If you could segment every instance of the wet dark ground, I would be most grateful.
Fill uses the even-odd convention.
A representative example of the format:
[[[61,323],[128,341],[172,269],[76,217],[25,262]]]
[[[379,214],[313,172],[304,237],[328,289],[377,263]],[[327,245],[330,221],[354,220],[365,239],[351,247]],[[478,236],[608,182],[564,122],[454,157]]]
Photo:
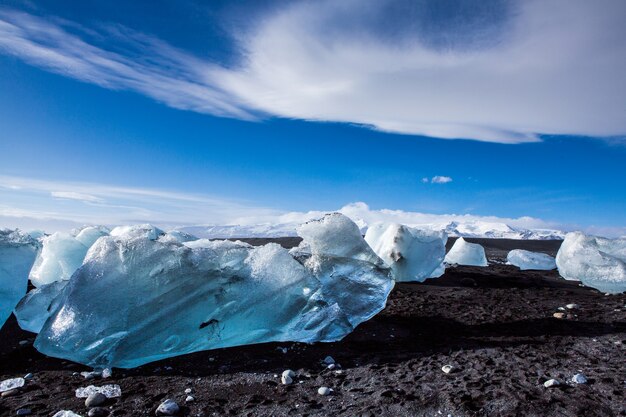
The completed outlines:
[[[117,383],[122,387],[123,396],[106,404],[112,416],[152,416],[162,399],[171,398],[184,406],[185,388],[192,388],[195,402],[185,404],[180,415],[193,416],[292,416],[301,415],[362,416],[626,416],[626,295],[609,296],[560,278],[556,271],[525,271],[496,263],[486,268],[464,267],[450,268],[443,277],[420,284],[398,284],[390,296],[386,309],[340,342],[327,344],[274,343],[202,352],[154,363],[132,370],[114,369],[111,379],[88,381],[76,373],[87,369],[79,365],[41,355],[29,344],[20,345],[19,341],[32,341],[34,336],[19,329],[12,318],[0,332],[0,379],[34,373],[34,377],[19,394],[0,399],[0,415],[12,416],[20,408],[30,408],[37,416],[50,416],[62,408],[87,416],[83,401],[74,397],[74,389],[91,384]],[[560,242],[492,240],[486,244],[489,261],[501,261],[509,249],[520,247],[555,254]],[[280,385],[279,373],[288,368],[297,372],[294,385]],[[571,376],[582,371],[590,381],[585,386],[567,383]],[[570,302],[580,305],[578,309],[566,310],[564,319],[555,318],[553,314]],[[328,371],[320,361],[330,354],[341,367]],[[554,377],[563,383],[555,388],[545,388],[542,383]],[[320,385],[334,389],[328,398],[316,394]],[[453,365],[456,370],[448,375],[440,370],[443,365]],[[298,242],[281,241],[286,247]]]

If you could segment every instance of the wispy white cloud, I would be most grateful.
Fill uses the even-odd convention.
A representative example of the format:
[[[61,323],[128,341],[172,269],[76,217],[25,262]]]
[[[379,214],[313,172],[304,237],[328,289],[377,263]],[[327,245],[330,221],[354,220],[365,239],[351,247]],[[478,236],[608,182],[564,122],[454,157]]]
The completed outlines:
[[[70,191],[52,191],[51,196],[58,199],[63,199],[76,200],[85,202],[96,203],[102,203],[103,201],[102,199],[88,194]]]
[[[408,2],[410,25],[401,28],[389,40],[389,23],[375,20],[400,3],[386,0],[376,2],[320,0],[315,2],[297,1],[251,20],[259,23],[236,37],[243,57],[237,67],[225,68],[175,48],[160,40],[113,25],[89,29],[58,20],[45,19],[7,9],[0,10],[0,50],[37,66],[106,88],[132,90],[176,108],[217,115],[249,119],[265,114],[298,119],[357,123],[385,131],[448,138],[465,138],[504,143],[536,142],[539,134],[570,134],[617,138],[626,135],[626,83],[621,82],[626,71],[626,28],[623,23],[626,5],[622,0],[530,0],[522,2],[490,1],[458,2],[466,7],[445,21],[433,23],[429,11],[438,1]]]
[[[426,183],[430,182],[434,184],[444,184],[452,182],[453,180],[451,177],[447,176],[435,176],[430,179],[430,180],[427,178],[423,178],[422,181]]]

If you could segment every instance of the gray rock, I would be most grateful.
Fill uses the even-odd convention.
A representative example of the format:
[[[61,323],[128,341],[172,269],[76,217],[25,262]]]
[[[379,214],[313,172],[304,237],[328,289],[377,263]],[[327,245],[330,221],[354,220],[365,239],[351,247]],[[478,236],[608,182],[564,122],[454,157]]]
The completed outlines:
[[[558,380],[554,379],[550,379],[546,381],[545,381],[543,385],[547,388],[555,387],[560,385],[560,383]]]
[[[32,413],[31,409],[26,408],[22,408],[17,410],[16,415],[20,416],[31,415]]]
[[[105,408],[99,407],[95,407],[90,409],[88,413],[88,417],[105,417],[109,415],[109,411]]]
[[[158,407],[156,411],[156,416],[173,416],[177,414],[180,410],[178,404],[174,401],[170,399],[167,399],[161,403]]]
[[[27,373],[23,378],[27,380],[32,379],[34,377],[33,373]]]
[[[318,389],[318,394],[323,396],[327,396],[331,395],[332,391],[333,390],[327,387],[323,386]]]
[[[95,393],[91,393],[86,399],[85,402],[85,406],[89,408],[99,406],[106,402],[107,398],[103,393],[97,392],[93,392]]]

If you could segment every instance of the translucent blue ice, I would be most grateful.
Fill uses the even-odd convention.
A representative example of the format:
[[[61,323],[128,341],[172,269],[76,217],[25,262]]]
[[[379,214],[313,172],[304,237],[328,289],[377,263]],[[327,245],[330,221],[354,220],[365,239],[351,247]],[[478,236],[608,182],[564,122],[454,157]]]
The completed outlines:
[[[467,242],[462,237],[457,239],[445,258],[445,262],[451,265],[455,264],[459,265],[478,266],[488,266],[488,264],[484,249],[481,245]]]
[[[6,230],[0,230],[0,328],[10,315],[15,306],[26,293],[28,282],[28,274],[32,266],[38,252],[41,246],[38,241],[27,235],[23,234],[18,231]]]
[[[82,265],[53,304],[53,311],[36,339],[35,346],[44,354],[68,359],[95,367],[133,367],[164,358],[202,350],[273,341],[328,342],[341,339],[361,323],[383,309],[394,283],[390,271],[365,243],[355,224],[341,215],[335,214],[306,225],[302,231],[303,246],[292,254],[275,243],[255,248],[240,242],[198,240],[182,243],[174,239],[159,239],[159,233],[146,229],[139,233],[137,229],[113,230],[110,236],[100,238],[89,251]],[[336,242],[325,242],[336,236]]]
[[[507,256],[507,263],[518,267],[522,270],[551,270],[556,268],[555,258],[549,255],[543,253],[527,251],[527,250],[516,249],[509,252]]]

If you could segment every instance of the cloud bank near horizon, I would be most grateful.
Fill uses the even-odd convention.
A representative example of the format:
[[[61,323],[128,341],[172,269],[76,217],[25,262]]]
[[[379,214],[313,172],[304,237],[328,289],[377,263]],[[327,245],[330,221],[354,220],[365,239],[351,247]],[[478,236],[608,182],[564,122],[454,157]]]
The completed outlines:
[[[243,225],[241,226],[296,224],[319,218],[330,212],[338,211],[357,221],[364,221],[367,225],[380,222],[412,225],[445,225],[451,222],[466,223],[476,222],[505,224],[512,227],[524,229],[583,230],[589,233],[610,237],[626,235],[626,227],[605,227],[568,225],[527,216],[514,218],[468,214],[438,214],[386,209],[372,209],[363,202],[350,203],[338,209],[307,211],[288,211],[258,206],[250,202],[219,197],[151,189],[113,186],[102,184],[48,181],[17,177],[0,176],[0,228],[18,228],[28,231],[37,229],[49,232],[69,230],[86,225],[100,225],[113,226],[125,224],[151,223],[166,229],[188,226]]]
[[[626,83],[622,82],[626,67],[626,27],[623,23],[626,3],[619,0],[600,0],[594,3],[583,0],[529,0],[522,2],[502,0],[450,1],[446,10],[436,0],[363,2],[355,0],[339,2],[324,0],[316,2],[298,1],[251,18],[252,28],[237,34],[239,65],[227,68],[177,48],[160,39],[112,24],[87,29],[76,22],[41,17],[0,7],[0,51],[47,70],[114,90],[131,90],[175,108],[214,115],[249,120],[273,116],[314,121],[332,121],[359,124],[383,131],[448,139],[462,138],[501,143],[537,142],[540,134],[610,137],[626,136]]]

